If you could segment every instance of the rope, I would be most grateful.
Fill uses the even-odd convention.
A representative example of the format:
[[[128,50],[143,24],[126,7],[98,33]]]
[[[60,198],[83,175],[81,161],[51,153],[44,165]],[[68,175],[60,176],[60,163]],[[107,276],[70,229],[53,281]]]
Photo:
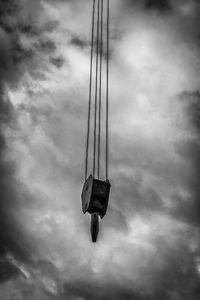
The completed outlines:
[[[88,112],[88,116],[87,133],[87,137],[86,150],[85,167],[85,180],[87,179],[88,167],[88,157],[89,149],[90,131],[90,127],[91,109],[91,102],[92,86],[92,82],[93,64],[93,57],[94,39],[94,30],[95,12],[95,6],[96,0],[93,0],[93,4],[92,21],[92,25],[91,42],[91,49],[90,66],[90,78],[89,93],[89,97]]]
[[[103,49],[103,0],[101,0],[101,26],[100,43],[100,72],[99,89],[99,121],[98,138],[98,180],[100,176],[100,165],[101,147],[101,99],[102,81],[102,67]]]
[[[110,9],[109,0],[107,0],[107,66],[106,91],[106,181],[108,178],[108,151],[109,153],[108,145],[108,141],[109,137],[108,132],[109,114],[109,32],[110,14]]]
[[[93,160],[93,175],[95,178],[96,166],[96,140],[97,122],[97,100],[98,82],[98,73],[99,55],[99,31],[100,7],[100,0],[98,0],[98,7],[97,24],[97,34],[96,51],[96,74],[95,91],[95,108],[94,125],[94,143]]]

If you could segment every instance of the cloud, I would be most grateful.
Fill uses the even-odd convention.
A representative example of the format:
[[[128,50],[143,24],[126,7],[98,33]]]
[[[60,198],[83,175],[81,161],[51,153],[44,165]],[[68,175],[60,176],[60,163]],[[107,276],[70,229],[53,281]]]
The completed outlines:
[[[165,12],[171,9],[171,2],[173,1],[165,0],[145,0],[141,1],[135,0],[127,0],[126,3],[126,5],[132,6],[131,5],[135,6],[140,7],[143,9],[152,10],[157,10],[161,12]]]
[[[8,262],[5,261],[5,260],[0,263],[1,268],[0,277],[0,281],[2,284],[2,281],[6,281],[12,277],[14,277],[18,275],[19,274],[19,270],[12,264]]]
[[[82,40],[78,37],[74,36],[72,36],[71,42],[72,44],[77,46],[83,48],[86,46],[88,46],[88,44],[84,43],[86,42]]]
[[[34,248],[30,239],[26,234],[24,228],[20,221],[20,208],[26,199],[31,200],[31,196],[25,192],[16,177],[16,166],[14,162],[7,160],[6,156],[8,145],[5,136],[5,128],[15,129],[16,124],[15,113],[15,109],[10,101],[6,92],[10,87],[17,89],[19,83],[22,78],[24,73],[29,72],[34,72],[35,57],[37,56],[36,47],[32,38],[37,32],[37,37],[41,34],[41,30],[46,32],[46,28],[42,30],[42,24],[39,31],[38,22],[34,23],[34,11],[37,12],[40,8],[39,2],[31,5],[33,9],[31,21],[29,18],[30,7],[26,0],[19,3],[12,1],[1,1],[0,5],[4,7],[1,11],[1,18],[0,39],[1,43],[0,56],[0,64],[1,68],[0,75],[0,123],[1,127],[0,138],[0,172],[1,176],[0,185],[1,194],[0,215],[0,220],[1,228],[0,237],[1,281],[9,280],[12,277],[19,275],[19,271],[12,261],[7,260],[6,256],[9,251],[18,259],[28,263],[32,263],[33,249]],[[42,43],[43,47],[39,51],[52,53],[54,48],[49,49],[50,42],[45,42],[44,39]],[[29,68],[32,66],[31,71]]]
[[[145,4],[145,7],[148,9],[153,9],[153,8],[163,11],[169,10],[170,8],[170,2],[167,0],[158,1],[152,0],[147,0]]]
[[[54,66],[55,65],[57,68],[61,68],[64,63],[64,61],[62,57],[51,57],[50,60]]]
[[[198,185],[199,171],[199,122],[198,118],[199,86],[198,4],[194,1],[159,1],[111,1],[111,45],[110,78],[110,175],[112,187],[108,214],[100,223],[99,242],[95,245],[90,242],[89,229],[90,217],[81,215],[80,196],[83,180],[90,50],[91,5],[89,1],[57,1],[22,1],[18,2],[8,1],[1,19],[0,81],[1,93],[1,192],[3,196],[0,208],[1,235],[1,299],[17,296],[32,299],[136,299],[197,300],[199,295],[199,273],[198,269],[199,251],[199,189]]]

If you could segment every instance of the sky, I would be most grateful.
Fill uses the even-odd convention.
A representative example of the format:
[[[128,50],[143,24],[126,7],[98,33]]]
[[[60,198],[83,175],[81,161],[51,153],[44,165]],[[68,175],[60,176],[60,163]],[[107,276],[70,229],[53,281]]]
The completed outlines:
[[[84,164],[88,98],[92,0],[0,0],[0,202],[0,300],[108,300],[198,300],[200,295],[200,145],[200,42],[200,3],[196,0],[110,0],[111,17],[110,40],[110,67],[109,178],[112,186],[107,216],[101,221],[98,242],[92,244],[89,229],[91,216],[82,214],[80,196],[84,180]]]

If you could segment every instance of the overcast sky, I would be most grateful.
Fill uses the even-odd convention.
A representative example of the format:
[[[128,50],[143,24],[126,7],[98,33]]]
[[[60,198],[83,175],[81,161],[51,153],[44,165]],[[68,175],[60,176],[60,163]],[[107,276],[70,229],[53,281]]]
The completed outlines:
[[[90,216],[82,214],[80,196],[83,183],[88,94],[92,0],[0,0],[0,224],[0,300],[65,300],[197,300],[200,296],[200,140],[200,5],[198,0],[111,0],[110,85],[110,178],[112,186],[109,207],[106,217],[102,220],[98,243],[92,243],[89,230]]]

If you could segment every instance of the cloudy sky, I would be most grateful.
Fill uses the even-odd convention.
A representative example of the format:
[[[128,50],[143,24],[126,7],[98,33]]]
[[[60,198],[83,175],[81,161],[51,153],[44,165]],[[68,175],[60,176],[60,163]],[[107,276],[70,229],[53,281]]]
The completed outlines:
[[[110,179],[112,186],[109,208],[106,217],[102,220],[99,241],[95,244],[91,243],[89,229],[90,217],[81,212],[80,197],[84,176],[84,164],[89,75],[90,43],[92,0],[0,0],[0,205],[0,300],[105,300],[198,300],[200,295],[200,145],[200,5],[198,0],[111,0],[110,101]]]

